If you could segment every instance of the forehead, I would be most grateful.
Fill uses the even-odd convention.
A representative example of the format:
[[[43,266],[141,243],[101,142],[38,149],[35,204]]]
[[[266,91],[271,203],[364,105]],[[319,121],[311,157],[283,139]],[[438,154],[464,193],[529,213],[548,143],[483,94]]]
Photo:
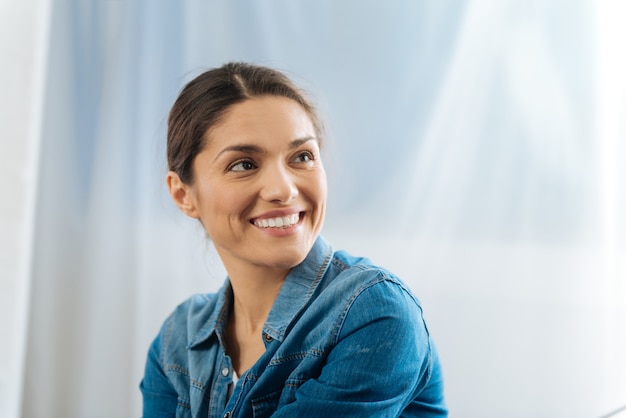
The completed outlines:
[[[208,132],[208,147],[212,143],[230,142],[243,140],[250,141],[268,139],[272,138],[276,141],[280,139],[291,140],[302,137],[315,137],[315,129],[310,117],[304,108],[294,100],[278,96],[261,96],[261,97],[249,99],[230,107],[224,114],[219,123]]]

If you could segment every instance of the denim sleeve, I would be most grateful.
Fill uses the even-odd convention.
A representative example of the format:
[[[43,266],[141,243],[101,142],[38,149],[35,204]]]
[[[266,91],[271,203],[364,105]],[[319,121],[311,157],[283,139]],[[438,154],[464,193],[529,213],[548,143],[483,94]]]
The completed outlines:
[[[397,417],[401,416],[438,417],[448,416],[443,399],[443,389],[438,362],[418,303],[406,289],[396,282],[383,280],[363,288],[346,306],[338,327],[336,341],[318,378],[305,381],[296,392],[295,401],[278,409],[272,417],[328,417],[332,416],[351,417]]]
[[[143,398],[143,417],[148,418],[166,418],[175,417],[178,399],[177,394],[168,380],[163,369],[160,359],[161,345],[161,335],[159,334],[152,344],[149,350],[146,363],[144,377],[140,385]]]

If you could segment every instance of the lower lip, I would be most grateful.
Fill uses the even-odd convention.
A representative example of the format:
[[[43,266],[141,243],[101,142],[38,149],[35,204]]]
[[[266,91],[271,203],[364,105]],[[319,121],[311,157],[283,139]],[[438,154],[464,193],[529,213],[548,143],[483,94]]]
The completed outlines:
[[[301,213],[298,222],[288,227],[284,228],[278,228],[266,227],[268,228],[259,227],[253,224],[253,226],[262,232],[270,235],[274,237],[284,237],[292,235],[298,232],[302,225],[302,221],[305,213]]]

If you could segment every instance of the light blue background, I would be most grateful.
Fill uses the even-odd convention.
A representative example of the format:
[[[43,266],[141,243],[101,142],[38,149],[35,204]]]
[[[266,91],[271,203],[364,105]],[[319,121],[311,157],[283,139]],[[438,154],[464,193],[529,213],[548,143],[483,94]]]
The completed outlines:
[[[598,417],[626,403],[626,347],[625,220],[624,128],[621,124],[617,142],[605,140],[598,116],[603,104],[597,11],[592,1],[255,1],[87,1],[55,0],[52,5],[42,137],[24,407],[24,417],[106,417],[139,416],[140,404],[138,385],[148,345],[165,316],[190,293],[216,290],[225,272],[198,225],[177,212],[165,190],[164,138],[167,113],[181,86],[204,69],[237,59],[281,68],[312,93],[327,124],[326,162],[331,187],[325,234],[338,247],[369,257],[399,274],[419,296],[442,357],[450,409],[455,417]],[[624,121],[626,105],[622,94],[617,111]]]

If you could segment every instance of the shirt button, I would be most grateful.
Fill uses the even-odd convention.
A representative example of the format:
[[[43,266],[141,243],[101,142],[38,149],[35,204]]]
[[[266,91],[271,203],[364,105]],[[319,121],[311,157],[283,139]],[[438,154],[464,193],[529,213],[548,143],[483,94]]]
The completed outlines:
[[[266,333],[264,337],[266,342],[271,342],[273,339],[271,335],[267,334]]]
[[[231,414],[231,412],[229,411],[224,414],[224,418],[230,418]]]
[[[228,376],[230,371],[229,372],[229,368],[225,368],[227,367],[223,368],[221,372],[224,377]]]

